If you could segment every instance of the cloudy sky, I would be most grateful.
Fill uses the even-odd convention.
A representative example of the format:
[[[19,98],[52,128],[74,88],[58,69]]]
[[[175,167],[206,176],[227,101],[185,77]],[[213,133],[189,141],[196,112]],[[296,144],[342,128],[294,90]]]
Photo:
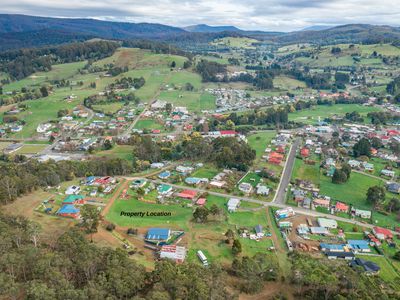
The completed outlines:
[[[184,26],[202,23],[213,25],[234,25],[243,29],[253,29],[283,31],[297,30],[314,25],[336,25],[352,23],[387,24],[386,25],[400,26],[400,0],[252,0],[195,0],[191,1],[185,0],[0,0],[0,13],[27,14],[31,15],[61,17],[76,17],[93,18],[105,20],[136,22],[150,22],[161,23],[176,26]]]

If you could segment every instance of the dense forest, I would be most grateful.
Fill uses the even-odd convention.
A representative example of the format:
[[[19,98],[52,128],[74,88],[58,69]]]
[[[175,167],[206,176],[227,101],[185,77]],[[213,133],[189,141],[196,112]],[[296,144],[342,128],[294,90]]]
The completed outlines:
[[[67,63],[89,59],[96,60],[112,55],[119,46],[119,43],[108,41],[95,41],[91,42],[75,43],[54,47],[48,47],[32,49],[27,49],[8,51],[0,53],[0,70],[8,74],[14,80],[19,80],[28,76],[38,71],[50,71],[53,64],[58,64]]]

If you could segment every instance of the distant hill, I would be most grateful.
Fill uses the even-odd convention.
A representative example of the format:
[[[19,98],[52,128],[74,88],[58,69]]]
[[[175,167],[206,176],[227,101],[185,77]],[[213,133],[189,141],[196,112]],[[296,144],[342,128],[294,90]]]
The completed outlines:
[[[199,25],[195,25],[184,27],[183,28],[183,29],[189,32],[208,33],[214,33],[226,31],[235,32],[242,31],[242,30],[234,26],[211,26],[204,24],[197,24]]]
[[[311,31],[313,30],[292,32],[277,37],[273,40],[280,43],[295,43],[306,42],[323,44],[336,43],[368,43],[391,42],[400,40],[400,29],[396,27],[371,25],[367,24],[349,24],[318,31]]]
[[[160,38],[167,35],[183,33],[184,29],[160,24],[144,23],[136,23],[110,22],[91,19],[78,19],[56,18],[39,17],[22,15],[18,15],[0,14],[0,33],[9,33],[35,31],[39,31],[48,29],[74,33],[75,34],[87,35],[108,38],[122,39],[131,38]]]
[[[317,31],[326,30],[334,27],[336,26],[320,25],[313,25],[315,26],[310,26],[302,29],[301,31]]]

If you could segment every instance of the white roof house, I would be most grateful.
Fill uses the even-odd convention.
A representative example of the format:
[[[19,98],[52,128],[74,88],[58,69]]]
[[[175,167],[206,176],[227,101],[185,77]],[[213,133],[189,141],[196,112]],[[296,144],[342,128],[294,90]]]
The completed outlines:
[[[80,187],[78,186],[73,186],[75,185],[71,186],[70,186],[66,189],[65,194],[68,195],[78,194],[80,191]]]
[[[317,221],[320,227],[330,228],[334,229],[337,228],[337,222],[335,220],[324,218],[318,218],[318,220]]]
[[[231,212],[235,212],[239,206],[240,204],[240,199],[234,198],[230,198],[228,202],[227,203],[228,211]]]

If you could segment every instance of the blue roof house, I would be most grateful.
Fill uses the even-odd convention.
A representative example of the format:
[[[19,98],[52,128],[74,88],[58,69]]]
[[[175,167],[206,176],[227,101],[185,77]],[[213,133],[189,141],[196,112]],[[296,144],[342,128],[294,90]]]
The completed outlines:
[[[358,252],[371,252],[371,250],[369,246],[369,242],[365,240],[348,240],[347,243],[348,245],[353,251]]]
[[[150,228],[147,233],[146,238],[146,240],[155,241],[167,241],[170,237],[171,233],[170,229],[164,228]]]
[[[165,171],[161,173],[157,176],[161,179],[166,179],[170,177],[171,175],[172,174],[168,171]]]

